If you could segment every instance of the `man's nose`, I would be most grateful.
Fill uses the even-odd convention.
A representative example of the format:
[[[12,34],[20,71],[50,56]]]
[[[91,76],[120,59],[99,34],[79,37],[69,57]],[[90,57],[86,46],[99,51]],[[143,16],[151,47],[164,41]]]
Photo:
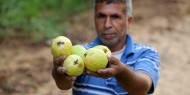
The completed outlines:
[[[112,27],[112,22],[110,18],[108,16],[105,21],[105,28],[108,29]]]

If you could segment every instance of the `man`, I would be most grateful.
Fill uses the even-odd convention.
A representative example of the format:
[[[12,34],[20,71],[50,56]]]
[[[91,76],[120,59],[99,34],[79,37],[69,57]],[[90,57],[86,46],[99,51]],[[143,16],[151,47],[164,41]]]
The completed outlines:
[[[95,0],[95,14],[94,16],[96,29],[98,37],[93,41],[89,44],[83,46],[87,48],[87,49],[100,44],[108,47],[112,52],[112,56],[108,58],[109,60],[108,65],[106,69],[100,69],[96,72],[92,72],[86,69],[81,76],[76,77],[65,74],[66,70],[65,68],[60,66],[66,57],[64,55],[58,58],[54,58],[54,66],[52,72],[53,77],[56,83],[59,88],[64,90],[72,88],[73,90],[73,95],[145,95],[153,93],[154,90],[157,84],[160,72],[160,62],[159,57],[156,51],[152,47],[136,43],[133,42],[131,37],[127,32],[130,24],[132,23],[133,19],[131,12],[132,10],[132,4],[131,0]]]

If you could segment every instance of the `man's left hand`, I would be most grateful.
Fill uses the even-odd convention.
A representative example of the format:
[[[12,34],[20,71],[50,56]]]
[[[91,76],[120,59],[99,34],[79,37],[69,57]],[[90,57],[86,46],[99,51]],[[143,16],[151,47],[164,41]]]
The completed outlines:
[[[109,78],[114,76],[120,73],[122,73],[123,67],[124,66],[125,66],[120,60],[113,56],[110,56],[108,59],[108,66],[104,69],[99,69],[95,72],[87,70],[85,72],[86,74],[97,77],[105,78]]]

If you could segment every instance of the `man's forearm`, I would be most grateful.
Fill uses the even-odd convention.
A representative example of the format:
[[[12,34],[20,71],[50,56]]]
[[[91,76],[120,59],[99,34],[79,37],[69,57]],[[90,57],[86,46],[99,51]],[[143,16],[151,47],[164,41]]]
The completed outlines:
[[[130,68],[123,64],[123,72],[116,75],[115,77],[120,84],[122,86],[123,86],[126,91],[131,95],[146,95],[151,86],[152,81],[150,77],[147,75],[143,73],[139,73],[134,71]]]
[[[56,69],[53,69],[52,71],[52,75],[55,81],[57,86],[58,86],[59,89],[63,90],[67,90],[71,88],[73,86],[74,82],[74,81],[66,79],[66,77],[65,76],[58,73],[57,73]]]

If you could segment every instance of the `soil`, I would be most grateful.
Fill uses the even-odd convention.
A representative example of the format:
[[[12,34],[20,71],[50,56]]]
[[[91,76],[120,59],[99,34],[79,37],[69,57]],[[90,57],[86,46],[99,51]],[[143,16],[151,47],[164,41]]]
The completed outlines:
[[[133,36],[135,41],[141,43],[147,44],[155,47],[158,51],[160,55],[161,61],[161,73],[157,88],[156,89],[154,95],[190,95],[190,82],[189,84],[190,76],[190,49],[190,27],[190,0],[153,0],[155,1],[149,0],[134,0],[134,8],[133,12],[134,16],[134,23],[130,27],[129,33]],[[51,75],[52,61],[52,57],[49,46],[41,45],[35,46],[22,44],[19,40],[5,40],[1,41],[0,48],[0,95],[71,95],[71,90],[59,90],[56,86],[54,81]],[[86,43],[90,42],[96,35],[95,29],[93,21],[93,10],[89,10],[72,17],[67,22],[67,30],[62,34],[68,37],[72,40],[73,44],[77,44]]]

